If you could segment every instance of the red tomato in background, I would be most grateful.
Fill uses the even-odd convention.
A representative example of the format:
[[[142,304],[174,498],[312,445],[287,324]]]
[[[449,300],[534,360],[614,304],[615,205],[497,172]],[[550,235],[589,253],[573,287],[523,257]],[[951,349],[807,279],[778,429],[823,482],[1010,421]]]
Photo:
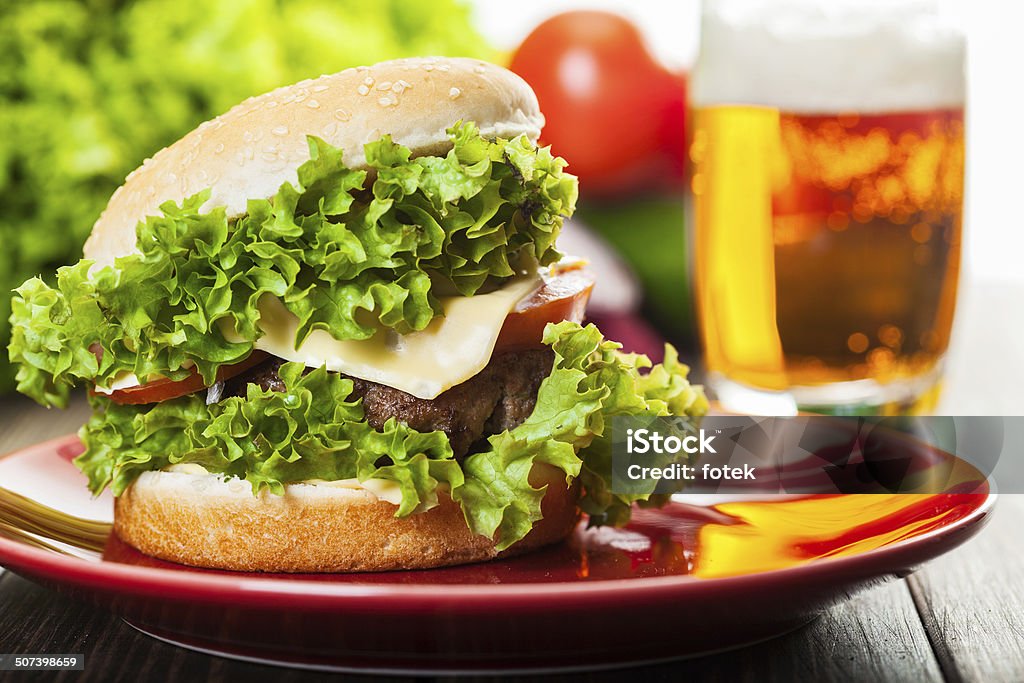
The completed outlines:
[[[569,162],[569,171],[580,177],[581,191],[585,196],[623,194],[658,187],[682,187],[682,171],[685,165],[685,76],[668,71],[650,55],[638,30],[632,23],[617,14],[595,11],[564,12],[543,22],[525,39],[512,58],[510,69],[524,78],[536,91],[546,122],[541,139]]]

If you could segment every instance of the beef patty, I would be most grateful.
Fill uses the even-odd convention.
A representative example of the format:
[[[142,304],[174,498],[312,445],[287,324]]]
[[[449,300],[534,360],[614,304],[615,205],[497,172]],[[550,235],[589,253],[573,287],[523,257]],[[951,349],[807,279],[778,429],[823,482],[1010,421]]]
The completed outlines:
[[[495,353],[485,369],[469,380],[448,390],[434,399],[422,399],[393,388],[351,376],[354,396],[361,398],[368,423],[379,430],[388,419],[394,417],[421,433],[440,430],[447,434],[456,457],[463,457],[488,436],[516,427],[528,417],[534,409],[540,384],[550,374],[554,359],[552,350],[546,348]],[[247,384],[257,384],[265,390],[284,391],[284,385],[277,371],[284,360],[273,358],[225,382],[222,396],[245,396]]]

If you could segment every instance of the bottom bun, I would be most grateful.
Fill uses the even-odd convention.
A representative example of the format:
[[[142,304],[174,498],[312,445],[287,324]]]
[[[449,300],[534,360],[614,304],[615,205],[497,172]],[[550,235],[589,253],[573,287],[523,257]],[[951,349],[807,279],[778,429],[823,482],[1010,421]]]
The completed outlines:
[[[578,523],[579,483],[567,487],[564,472],[540,463],[530,472],[531,485],[548,487],[542,503],[543,517],[525,538],[503,552],[496,551],[494,540],[470,532],[460,506],[444,493],[439,494],[439,505],[425,512],[396,519],[396,506],[361,488],[343,488],[322,484],[291,484],[280,497],[265,491],[254,497],[250,484],[237,479],[225,480],[218,475],[175,472],[147,472],[140,476],[115,502],[114,530],[121,539],[147,555],[193,566],[240,571],[283,572],[345,572],[419,569],[477,562],[529,551],[565,539]]]

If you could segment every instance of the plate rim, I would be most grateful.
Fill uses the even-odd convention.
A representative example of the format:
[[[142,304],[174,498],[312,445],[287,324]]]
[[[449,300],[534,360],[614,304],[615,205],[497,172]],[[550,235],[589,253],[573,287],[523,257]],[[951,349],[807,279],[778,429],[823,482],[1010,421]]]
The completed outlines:
[[[34,547],[0,536],[0,565],[16,573],[22,570],[57,583],[88,587],[114,593],[166,598],[170,589],[177,598],[214,603],[237,602],[242,597],[249,605],[272,607],[277,604],[295,607],[295,599],[316,599],[318,607],[326,609],[364,599],[382,605],[414,602],[426,609],[461,601],[468,605],[479,604],[482,609],[493,610],[500,602],[510,606],[531,598],[544,599],[556,596],[561,600],[636,597],[664,592],[734,590],[756,585],[762,591],[767,584],[797,582],[815,577],[863,572],[880,577],[894,575],[906,565],[895,560],[917,549],[933,547],[945,539],[951,542],[936,552],[928,552],[908,565],[914,568],[964,543],[989,522],[999,496],[991,486],[987,494],[966,494],[985,498],[965,516],[923,534],[852,555],[820,558],[797,565],[732,576],[703,578],[690,575],[680,575],[597,580],[581,582],[481,584],[330,583],[292,579],[289,574],[241,575],[229,572],[212,573],[96,561]],[[78,437],[70,434],[4,453],[2,459],[32,451],[56,448]],[[487,596],[486,604],[478,599]]]

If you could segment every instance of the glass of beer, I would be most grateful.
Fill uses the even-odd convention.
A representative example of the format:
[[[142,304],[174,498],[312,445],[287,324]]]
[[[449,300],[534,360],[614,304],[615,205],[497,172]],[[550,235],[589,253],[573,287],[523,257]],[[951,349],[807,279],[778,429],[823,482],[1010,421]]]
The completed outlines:
[[[925,413],[934,410],[953,319],[959,273],[964,171],[965,37],[942,17],[934,3],[894,0],[705,0],[702,19],[702,46],[693,77],[692,187],[695,230],[695,285],[709,384],[725,408],[743,413],[786,415],[801,410],[839,414]]]

